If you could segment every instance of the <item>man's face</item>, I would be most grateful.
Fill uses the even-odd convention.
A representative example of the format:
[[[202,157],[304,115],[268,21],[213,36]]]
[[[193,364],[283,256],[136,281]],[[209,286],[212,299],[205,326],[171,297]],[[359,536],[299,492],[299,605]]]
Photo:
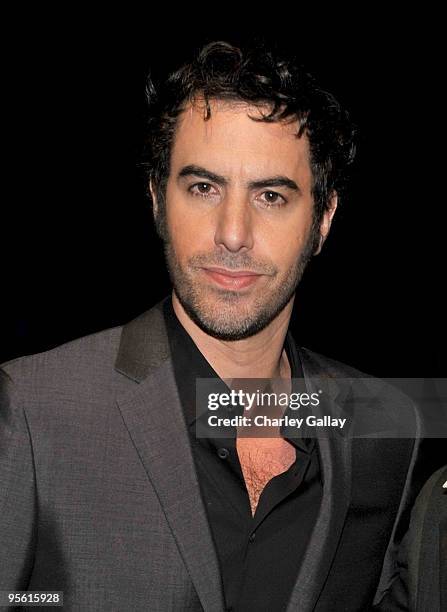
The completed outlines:
[[[165,246],[167,263],[176,295],[189,316],[209,335],[226,340],[235,340],[249,337],[267,326],[290,302],[312,251],[315,235],[312,231],[313,214],[312,181],[307,137],[296,138],[297,124],[255,122],[247,115],[260,116],[257,108],[220,101],[211,101],[211,119],[205,122],[202,103],[191,105],[180,117],[172,148],[170,173],[166,189]],[[331,216],[325,215],[321,228],[324,237],[329,228]]]

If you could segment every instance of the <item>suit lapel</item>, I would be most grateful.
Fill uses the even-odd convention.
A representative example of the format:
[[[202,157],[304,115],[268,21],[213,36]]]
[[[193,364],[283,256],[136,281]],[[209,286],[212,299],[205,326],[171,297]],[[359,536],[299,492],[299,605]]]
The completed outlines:
[[[202,501],[186,427],[171,362],[161,303],[124,326],[115,368],[123,374],[139,383],[132,392],[121,398],[118,402],[123,418],[142,463],[157,494],[201,602],[204,610],[223,611],[224,605],[219,566],[205,510]],[[309,612],[314,609],[327,577],[341,534],[350,500],[351,472],[351,448],[349,439],[340,436],[318,439],[323,481],[323,497],[317,520],[289,601],[287,612]],[[314,391],[312,379],[328,375],[324,365],[319,363],[304,350],[299,350],[304,375],[309,391]],[[329,402],[333,402],[334,413],[338,411],[342,399],[338,385],[331,380],[325,388]]]
[[[224,607],[219,566],[204,506],[202,501],[182,409],[178,395],[170,358],[161,304],[124,327],[116,365],[116,369],[139,383],[135,390],[118,400],[121,413],[142,463],[156,492],[204,610],[223,611]]]
[[[349,437],[337,437],[318,438],[323,484],[323,495],[319,513],[290,598],[287,612],[298,610],[305,612],[314,610],[330,569],[341,534],[350,500],[351,478],[351,445]],[[311,393],[318,390],[313,381],[317,377],[320,382],[328,374],[305,351],[299,350],[300,356],[307,388]],[[339,414],[344,392],[340,390],[335,381],[329,379],[323,387],[330,405],[326,405],[325,413]],[[324,403],[321,408],[323,413]]]

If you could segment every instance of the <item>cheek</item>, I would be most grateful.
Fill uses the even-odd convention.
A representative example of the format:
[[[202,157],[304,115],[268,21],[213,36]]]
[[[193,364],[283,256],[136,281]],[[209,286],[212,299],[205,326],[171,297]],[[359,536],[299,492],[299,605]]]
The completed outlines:
[[[171,242],[174,247],[176,252],[179,257],[187,257],[202,250],[210,249],[213,235],[212,227],[209,227],[209,221],[203,214],[201,215],[194,211],[192,207],[185,204],[180,195],[174,190],[167,190],[166,201],[166,221]]]
[[[168,226],[171,231],[171,236],[177,237],[179,234],[179,228],[184,227],[188,222],[188,215],[186,214],[184,206],[182,206],[179,198],[174,189],[170,188],[168,183],[166,194],[166,218]]]
[[[293,266],[303,251],[306,245],[310,235],[312,224],[312,216],[306,211],[304,214],[292,215],[279,221],[269,223],[263,226],[258,233],[256,244],[259,250],[271,260],[282,268],[286,269]]]

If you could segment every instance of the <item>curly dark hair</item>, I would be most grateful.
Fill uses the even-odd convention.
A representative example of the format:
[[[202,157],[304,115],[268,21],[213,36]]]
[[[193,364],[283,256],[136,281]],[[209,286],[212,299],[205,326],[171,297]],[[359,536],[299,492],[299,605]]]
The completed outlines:
[[[242,49],[218,40],[204,46],[193,60],[169,75],[166,81],[157,88],[149,76],[147,88],[148,112],[149,117],[144,159],[142,164],[147,182],[151,181],[162,207],[170,170],[170,155],[178,117],[192,101],[200,97],[205,101],[205,121],[211,117],[210,100],[243,101],[262,110],[262,117],[250,117],[256,121],[273,122],[298,120],[299,129],[296,136],[307,135],[310,147],[310,162],[313,180],[312,191],[314,202],[314,222],[319,223],[334,191],[340,196],[347,182],[347,171],[355,156],[355,129],[347,112],[331,94],[320,87],[314,78],[300,66],[291,61],[278,57],[263,45]]]

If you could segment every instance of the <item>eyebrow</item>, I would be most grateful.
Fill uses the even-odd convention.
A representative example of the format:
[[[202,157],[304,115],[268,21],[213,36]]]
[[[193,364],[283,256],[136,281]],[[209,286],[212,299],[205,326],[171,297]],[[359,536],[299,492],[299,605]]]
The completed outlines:
[[[248,182],[248,189],[257,189],[273,187],[283,187],[296,192],[301,193],[301,190],[295,181],[285,176],[279,175]],[[208,180],[222,186],[228,185],[230,181],[227,178],[212,172],[200,166],[194,165],[187,165],[182,168],[178,174],[179,179],[184,177],[195,176]]]

